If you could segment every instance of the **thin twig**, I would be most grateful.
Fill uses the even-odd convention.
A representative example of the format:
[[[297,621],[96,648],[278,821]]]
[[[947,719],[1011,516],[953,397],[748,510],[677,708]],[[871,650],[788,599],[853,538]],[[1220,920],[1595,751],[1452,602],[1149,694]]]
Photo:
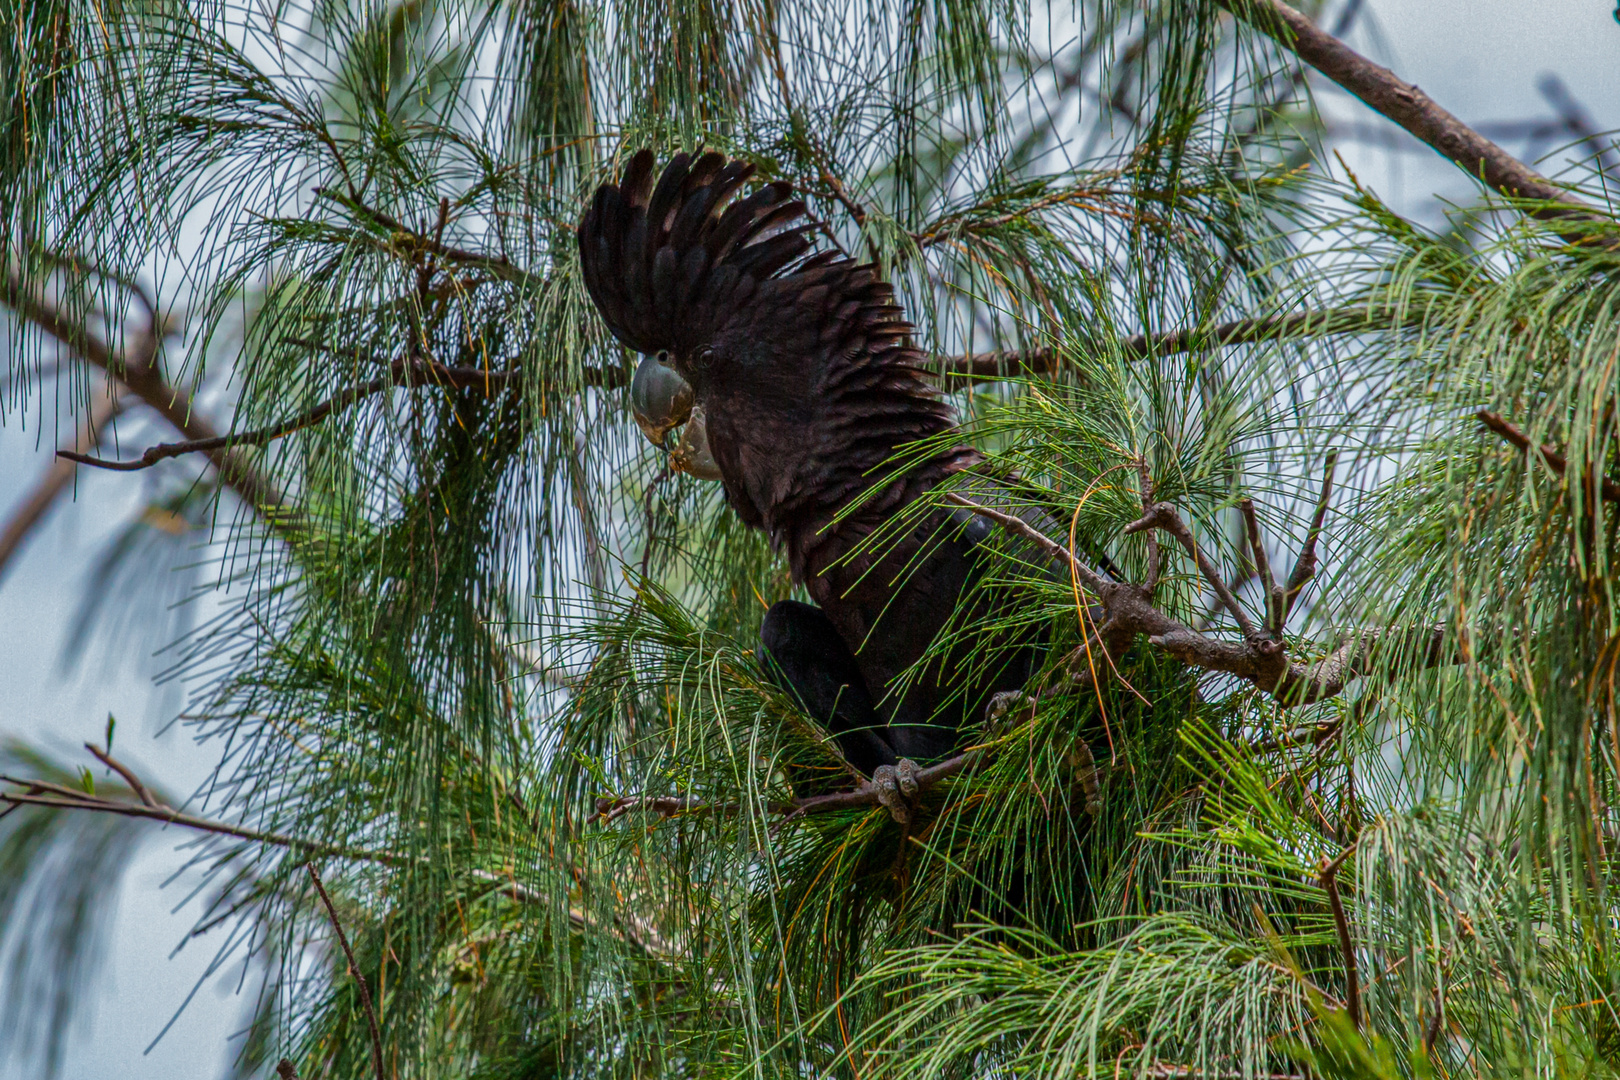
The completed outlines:
[[[59,809],[83,810],[151,820],[215,834],[302,851],[313,856],[346,858],[392,866],[404,866],[409,860],[396,854],[302,839],[288,835],[191,815],[154,799],[154,804],[106,798],[42,780],[0,775],[0,783],[10,784],[22,790],[0,791],[0,803]]]
[[[1486,409],[1479,409],[1475,415],[1487,427],[1524,453],[1538,452],[1548,468],[1561,478],[1567,472],[1567,460],[1564,455],[1549,444],[1543,444],[1537,449],[1525,433],[1498,414]],[[1605,476],[1601,481],[1600,490],[1603,498],[1608,501],[1620,503],[1620,484]]]
[[[333,904],[312,862],[306,862],[306,869],[325,907],[347,961],[350,973],[355,980],[368,1022],[371,1040],[371,1045],[377,1080],[387,1080],[379,1023],[367,984],[361,972]]]
[[[1238,505],[1245,523],[1247,535],[1254,563],[1255,575],[1259,580],[1265,595],[1267,616],[1266,627],[1273,638],[1280,639],[1283,633],[1284,605],[1284,592],[1273,575],[1252,500],[1244,497]]]
[[[1432,1010],[1430,1020],[1426,1027],[1423,1044],[1426,1057],[1432,1058],[1436,1042],[1444,1020],[1444,1000],[1441,990],[1438,986],[1432,993]]]
[[[109,752],[103,750],[86,741],[83,746],[105,765],[119,774],[144,805],[155,808],[161,806],[132,770],[111,756]]]
[[[1283,605],[1283,624],[1291,613],[1299,595],[1307,583],[1314,578],[1318,564],[1316,548],[1324,523],[1332,493],[1337,459],[1337,451],[1331,451],[1327,457],[1324,479],[1305,541],[1287,581]]]
[[[671,796],[627,796],[618,798],[599,798],[596,802],[596,812],[586,819],[585,824],[608,824],[619,818],[637,811],[651,812],[665,818],[685,814],[730,809],[730,804],[711,804],[691,797]]]
[[[865,227],[868,215],[861,203],[852,198],[840,180],[828,170],[823,169],[820,174],[821,181],[826,184],[836,200],[844,207],[862,235],[871,262],[876,265],[881,262],[880,253],[872,237],[866,234]]]
[[[1145,537],[1148,551],[1148,560],[1145,580],[1143,586],[1151,599],[1157,588],[1162,570],[1162,555],[1156,530],[1148,530]],[[1144,513],[1148,512],[1155,503],[1155,488],[1150,469],[1145,457],[1140,457],[1137,462],[1139,475],[1139,493]]]
[[[137,460],[119,462],[63,450],[57,451],[57,456],[77,463],[113,471],[140,471],[168,459],[192,453],[211,453],[239,446],[259,446],[317,424],[331,414],[349,407],[368,397],[393,388],[413,389],[428,388],[481,389],[489,395],[521,378],[521,372],[513,370],[492,371],[480,368],[454,368],[428,363],[401,360],[394,363],[389,374],[343,391],[288,420],[250,431],[157,445],[147,448]],[[399,381],[407,375],[420,377],[410,382]]]
[[[1397,318],[1383,308],[1355,306],[1327,311],[1311,311],[1239,319],[1211,326],[1133,335],[1119,339],[1118,348],[1126,358],[1137,359],[1297,337],[1386,331],[1420,324],[1423,314],[1412,310]],[[938,357],[939,373],[936,377],[948,387],[960,382],[1054,374],[1062,361],[1062,351],[1048,346],[1024,350],[1009,350]]]
[[[512,283],[528,284],[533,276],[503,256],[473,251],[447,244],[406,227],[395,218],[348,195],[318,186],[314,194],[332,200],[389,231],[402,236],[414,247],[448,261],[484,268],[496,277]]]
[[[672,475],[671,469],[666,465],[648,483],[644,497],[645,532],[646,536],[644,548],[640,564],[640,580],[645,581],[648,576],[655,538],[654,531],[654,496],[658,487]]]
[[[985,506],[954,492],[944,494],[945,500],[968,509],[975,514],[997,522],[1007,530],[1035,544],[1049,555],[1074,567],[1076,573],[1091,591],[1098,592],[1110,584],[1074,555],[1064,546],[1046,536],[1023,519]]]
[[[1348,921],[1337,885],[1337,872],[1354,851],[1356,846],[1351,845],[1333,861],[1322,859],[1318,867],[1318,879],[1327,894],[1338,936],[1346,972],[1346,1010],[1353,1025],[1357,1030],[1361,1029],[1360,993],[1358,967]]]
[[[1201,573],[1231,614],[1246,638],[1258,638],[1258,632],[1247,614],[1228,588],[1223,578],[1173,506],[1168,503],[1156,503],[1139,519],[1124,527],[1123,532],[1129,534],[1151,529],[1162,529],[1171,534],[1193,558]]]
[[[1245,748],[1249,754],[1257,756],[1289,749],[1305,747],[1319,747],[1334,737],[1340,730],[1343,724],[1342,716],[1332,720],[1303,729],[1287,733],[1279,737],[1263,740],[1249,745]]]

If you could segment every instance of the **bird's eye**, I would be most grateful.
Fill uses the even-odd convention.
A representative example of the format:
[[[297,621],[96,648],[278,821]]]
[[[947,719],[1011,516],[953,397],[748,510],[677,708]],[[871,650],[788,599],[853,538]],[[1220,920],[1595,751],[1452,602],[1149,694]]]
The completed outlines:
[[[645,356],[640,362],[632,379],[630,396],[633,416],[647,439],[662,448],[669,431],[687,420],[692,410],[694,398],[693,389],[666,361],[668,353],[661,353],[656,356]]]

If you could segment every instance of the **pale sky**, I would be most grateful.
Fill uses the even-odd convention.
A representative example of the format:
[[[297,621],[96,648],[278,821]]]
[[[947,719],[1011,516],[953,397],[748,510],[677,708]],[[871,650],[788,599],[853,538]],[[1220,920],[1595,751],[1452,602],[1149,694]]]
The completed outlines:
[[[174,792],[186,793],[205,776],[213,755],[193,747],[181,731],[153,738],[163,708],[149,682],[151,642],[130,642],[130,662],[66,681],[58,658],[83,585],[83,574],[115,525],[138,504],[142,481],[138,475],[81,471],[78,506],[59,508],[0,584],[0,734],[20,735],[72,755],[85,740],[101,740],[109,710],[121,717],[118,753]],[[1615,0],[1370,0],[1352,41],[1470,123],[1549,116],[1551,111],[1535,87],[1545,73],[1556,72],[1602,128],[1620,128],[1620,27],[1612,17]],[[241,1026],[245,1004],[216,983],[203,988],[168,1035],[148,1054],[142,1053],[185,998],[213,955],[206,938],[169,957],[194,923],[194,910],[171,911],[188,891],[185,881],[158,888],[185,856],[172,850],[189,837],[172,834],[150,838],[123,884],[107,960],[61,1075],[67,1080],[213,1080],[228,1060],[227,1037]],[[1437,193],[1464,200],[1469,186],[1453,167],[1425,152],[1390,155],[1352,145],[1344,155],[1359,177],[1399,209],[1434,220]],[[0,520],[44,467],[48,459],[32,425],[24,432],[13,419],[0,432]],[[1384,123],[1342,97],[1324,100],[1331,116],[1368,126]],[[0,1063],[0,1080],[33,1080],[19,1065]],[[124,440],[155,432],[125,429]]]

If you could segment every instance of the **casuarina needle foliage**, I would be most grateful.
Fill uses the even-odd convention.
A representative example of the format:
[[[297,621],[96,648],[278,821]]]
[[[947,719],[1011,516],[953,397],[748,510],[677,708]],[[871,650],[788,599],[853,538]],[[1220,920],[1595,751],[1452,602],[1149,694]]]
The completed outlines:
[[[218,756],[206,786],[175,792],[125,716],[79,762],[17,744],[0,757],[0,1047],[55,1072],[75,1005],[94,987],[106,913],[139,836],[187,837],[174,862],[208,904],[186,947],[212,949],[247,1018],[219,1036],[237,1076],[366,1077],[396,1077],[1600,1077],[1620,1072],[1616,900],[1616,550],[1620,233],[1601,155],[1544,191],[1473,143],[1432,140],[1487,186],[1439,232],[1401,216],[1329,155],[1301,62],[1344,84],[1381,77],[1318,30],[1356,12],[1255,0],[1094,0],[1052,9],[988,0],[861,3],[290,0],[265,6],[155,0],[0,0],[0,295],[11,335],[0,418],[38,424],[72,402],[62,467],[121,469],[142,505],[92,569],[73,647],[80,664],[159,658],[172,722]],[[830,442],[808,380],[737,382],[750,407],[649,444],[631,411],[640,350],[680,350],[620,321],[582,265],[577,229],[599,186],[703,146],[758,208],[803,201],[791,238],[854,283],[926,424],[856,411]],[[926,698],[954,731],[920,756],[900,811],[853,753],[755,651],[769,605],[811,599],[826,568],[880,599],[901,595],[929,558],[905,546],[939,521],[973,533],[974,566],[916,641],[871,708]],[[848,490],[768,535],[737,510],[738,447],[838,479]],[[1407,93],[1398,120],[1423,137],[1439,106]],[[1005,695],[1010,644],[1038,642]]]

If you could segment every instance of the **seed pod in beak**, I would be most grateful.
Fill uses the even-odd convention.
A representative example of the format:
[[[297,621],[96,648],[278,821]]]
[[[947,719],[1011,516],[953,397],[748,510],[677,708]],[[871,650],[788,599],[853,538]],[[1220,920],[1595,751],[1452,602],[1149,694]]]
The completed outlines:
[[[649,441],[662,448],[671,429],[687,421],[692,411],[694,398],[693,389],[675,370],[664,363],[664,354],[643,356],[631,380],[630,393],[632,412],[635,420]]]
[[[670,454],[669,462],[672,468],[703,480],[720,480],[721,473],[711,453],[706,436],[705,420],[702,408],[695,406],[691,410],[689,419],[677,442],[675,449]]]

